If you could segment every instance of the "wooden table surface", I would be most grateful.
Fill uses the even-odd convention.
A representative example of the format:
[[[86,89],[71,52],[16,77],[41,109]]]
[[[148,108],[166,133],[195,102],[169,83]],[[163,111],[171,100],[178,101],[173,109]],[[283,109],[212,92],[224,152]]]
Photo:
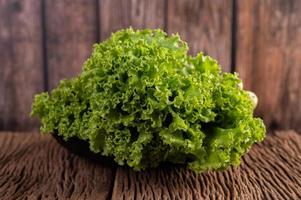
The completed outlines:
[[[120,167],[102,162],[93,162],[73,154],[63,147],[50,135],[41,135],[37,133],[10,133],[0,132],[0,200],[13,199],[230,199],[301,199],[301,136],[293,131],[283,131],[270,134],[263,143],[254,145],[248,154],[243,157],[241,167],[231,168],[222,172],[209,172],[198,174],[179,166],[165,166],[141,172],[135,172],[126,167]]]

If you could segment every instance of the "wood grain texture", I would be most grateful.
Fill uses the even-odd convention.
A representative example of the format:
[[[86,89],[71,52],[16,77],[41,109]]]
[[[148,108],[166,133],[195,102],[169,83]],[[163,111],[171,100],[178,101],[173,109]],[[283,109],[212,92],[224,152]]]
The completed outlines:
[[[30,0],[26,1],[16,0],[0,0],[0,114],[0,130],[33,130],[37,128],[37,121],[31,120],[29,117],[30,110],[34,94],[43,90],[44,89],[43,76],[43,65],[42,42],[40,1]]]
[[[267,137],[265,141],[261,144],[254,145],[249,153],[244,156],[241,166],[237,168],[231,168],[223,172],[209,172],[198,175],[184,168],[167,167],[150,170],[141,173],[125,168],[118,168],[117,170],[112,199],[199,199],[238,199],[242,200],[265,199],[294,199],[296,200],[301,198],[301,136],[294,132],[290,131],[285,133],[278,133],[272,136]]]
[[[147,28],[164,28],[164,12],[165,0],[143,0],[145,1],[137,0],[101,0],[100,3],[100,19],[101,27],[100,25],[101,35],[101,40],[107,39],[111,34],[111,33],[123,28],[126,28],[131,26],[136,29]]]
[[[70,153],[60,145],[49,135],[30,134],[14,133],[4,134],[0,132],[0,200],[25,199],[47,199],[51,200],[58,199],[95,199],[104,200],[109,198],[111,189],[113,185],[113,180],[114,174],[111,166],[101,163],[92,163],[85,159]]]
[[[90,54],[92,49],[92,45],[97,41],[97,1],[93,0],[45,0],[45,16],[46,28],[45,26],[46,35],[47,59],[49,87],[51,89],[58,84],[61,79],[73,77],[81,71],[84,62]]]
[[[259,104],[256,113],[262,116],[267,125],[277,128],[292,128],[301,131],[301,64],[301,23],[300,19],[301,15],[301,1],[270,0],[256,1],[243,0],[237,2],[237,26],[236,69],[245,82],[245,88],[252,90],[259,96]]]
[[[252,200],[257,199],[284,199],[297,200],[301,199],[301,136],[292,130],[268,135],[264,142],[253,146],[249,153],[244,156],[241,165],[237,168],[231,168],[222,172],[208,172],[201,174],[197,174],[183,167],[175,166],[165,166],[141,172],[135,172],[125,167],[118,167],[116,175],[112,166],[107,163],[88,161],[69,152],[55,141],[50,135],[29,134],[0,132],[0,200],[21,199],[56,199],[153,199],[230,199]]]
[[[182,0],[180,1],[168,0],[167,21],[167,27],[168,33],[178,33],[183,39],[187,41],[192,55],[196,55],[200,51],[202,51],[214,58],[217,59],[222,66],[223,70],[228,72],[231,71],[231,36],[232,14],[232,0],[227,0],[223,1],[217,0]]]

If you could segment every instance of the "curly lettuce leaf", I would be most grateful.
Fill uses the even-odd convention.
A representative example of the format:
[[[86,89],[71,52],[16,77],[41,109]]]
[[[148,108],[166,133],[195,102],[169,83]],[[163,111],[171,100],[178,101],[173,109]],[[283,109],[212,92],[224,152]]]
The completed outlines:
[[[200,53],[195,57],[189,56],[187,44],[179,39],[178,35],[169,36],[161,30],[139,30],[125,29],[112,34],[111,38],[99,44],[94,45],[93,52],[89,59],[84,63],[82,73],[70,80],[62,80],[58,86],[49,93],[43,93],[36,95],[32,108],[32,115],[41,118],[41,132],[61,135],[66,140],[75,137],[89,142],[91,151],[107,156],[112,156],[119,165],[125,164],[138,170],[157,166],[164,161],[186,164],[195,171],[202,171],[220,169],[224,169],[231,165],[239,165],[241,156],[246,153],[253,143],[264,140],[265,128],[261,119],[253,117],[254,104],[247,91],[240,89],[241,81],[237,74],[222,73],[219,64],[213,59]]]

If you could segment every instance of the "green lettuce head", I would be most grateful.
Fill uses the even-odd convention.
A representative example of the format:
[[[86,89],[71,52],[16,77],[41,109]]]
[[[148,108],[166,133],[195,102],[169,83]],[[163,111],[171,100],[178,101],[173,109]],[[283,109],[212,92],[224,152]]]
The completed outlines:
[[[261,119],[252,117],[255,105],[248,91],[242,89],[240,80],[237,74],[222,73],[219,64],[211,58],[200,53],[195,58],[187,54],[188,48],[186,43],[180,40],[178,35],[169,36],[161,30],[141,30],[125,29],[115,33],[107,40],[94,46],[92,54],[84,64],[81,75],[68,80],[62,80],[57,88],[53,89],[50,94],[45,92],[36,96],[32,108],[32,115],[41,118],[41,132],[57,134],[67,140],[74,137],[89,142],[91,152],[100,153],[105,156],[112,156],[119,165],[127,165],[137,170],[154,167],[165,161],[186,164],[192,169],[198,172],[208,170],[223,169],[231,165],[239,165],[241,156],[248,151],[253,143],[263,140],[265,135],[265,127]]]

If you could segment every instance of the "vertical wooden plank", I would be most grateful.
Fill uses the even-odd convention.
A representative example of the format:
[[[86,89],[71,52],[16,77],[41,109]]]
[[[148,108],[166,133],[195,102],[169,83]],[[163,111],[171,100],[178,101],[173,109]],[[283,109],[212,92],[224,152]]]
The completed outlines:
[[[40,1],[29,0],[25,1],[17,0],[0,0],[0,85],[0,130],[34,130],[37,126],[37,121],[30,119],[29,115],[34,94],[43,90],[43,70],[41,22],[41,8]]]
[[[230,71],[231,69],[230,65],[231,59],[231,34],[232,4],[232,0],[227,0],[223,1],[217,0],[182,0],[180,1],[168,0],[167,21],[167,25],[168,33],[178,33],[183,39],[187,41],[190,49],[190,53],[193,55],[197,54],[199,51],[203,51],[207,54],[219,61],[222,66],[224,71]]]
[[[100,7],[101,39],[103,40],[108,38],[112,32],[131,26],[138,29],[141,28],[164,28],[164,14],[165,0],[143,0],[145,1],[137,0],[102,0],[100,3]]]
[[[237,70],[244,80],[246,88],[254,91],[259,96],[259,104],[256,113],[264,118],[267,125],[273,128],[292,128],[301,131],[301,58],[301,21],[299,20],[301,16],[301,1],[270,0],[256,1],[243,0],[238,2],[237,18],[237,46],[236,55]]]
[[[69,78],[76,75],[81,71],[83,63],[90,54],[92,49],[92,45],[97,41],[97,9],[97,1],[93,0],[45,0],[46,38],[47,54],[48,76],[50,89],[57,85],[62,78]]]

